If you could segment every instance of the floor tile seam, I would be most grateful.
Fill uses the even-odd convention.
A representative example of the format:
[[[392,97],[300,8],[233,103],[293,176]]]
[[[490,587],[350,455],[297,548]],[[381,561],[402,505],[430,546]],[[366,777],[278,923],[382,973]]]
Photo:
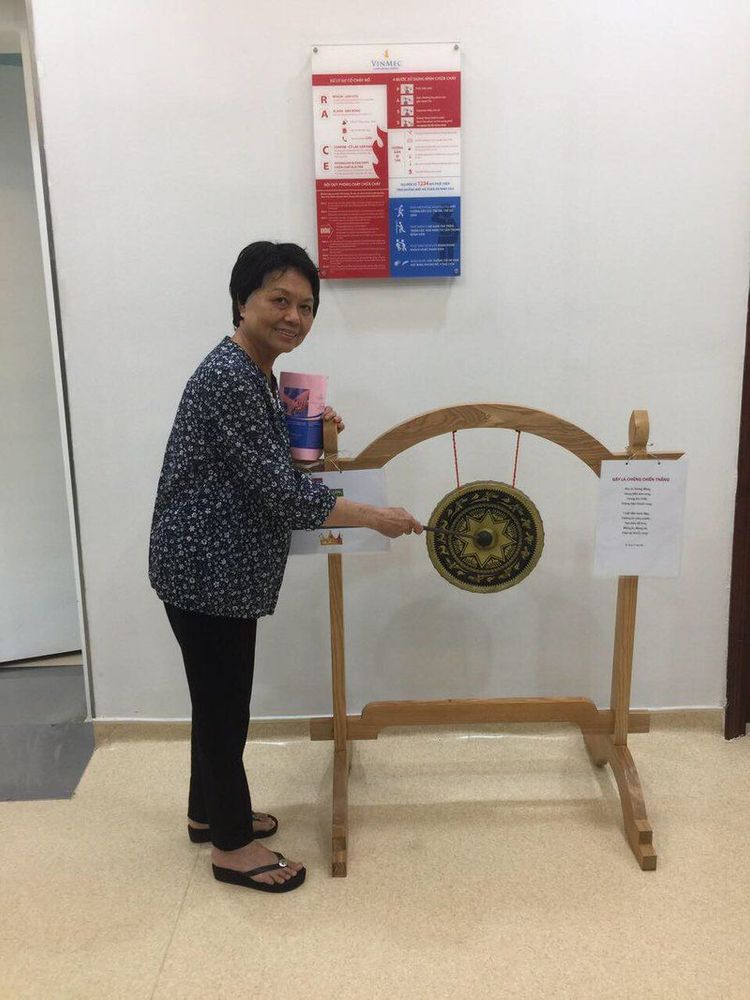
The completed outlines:
[[[201,855],[200,852],[196,851],[194,861],[188,877],[186,881],[184,892],[178,909],[168,941],[165,947],[161,962],[154,981],[154,986],[149,996],[149,1000],[154,1000],[163,971],[167,957],[171,948],[188,893],[193,881]]]

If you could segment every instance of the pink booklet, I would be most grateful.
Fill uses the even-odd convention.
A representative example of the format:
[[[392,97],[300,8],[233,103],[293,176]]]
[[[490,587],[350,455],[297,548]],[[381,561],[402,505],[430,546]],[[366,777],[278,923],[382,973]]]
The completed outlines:
[[[290,440],[292,458],[302,461],[314,461],[321,457],[323,450],[323,414],[326,404],[327,376],[321,375],[286,372],[281,372],[279,379],[279,392],[285,411]]]

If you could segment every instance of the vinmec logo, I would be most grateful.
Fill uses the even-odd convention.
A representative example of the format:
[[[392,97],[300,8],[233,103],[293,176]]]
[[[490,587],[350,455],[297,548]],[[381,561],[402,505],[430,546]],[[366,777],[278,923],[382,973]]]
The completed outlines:
[[[403,61],[390,58],[388,50],[385,50],[383,58],[371,60],[372,69],[400,69]]]

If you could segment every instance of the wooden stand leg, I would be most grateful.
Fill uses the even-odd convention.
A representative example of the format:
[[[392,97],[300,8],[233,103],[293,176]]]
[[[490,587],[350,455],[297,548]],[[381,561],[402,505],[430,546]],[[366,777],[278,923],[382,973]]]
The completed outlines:
[[[332,835],[332,875],[338,877],[346,876],[347,872],[348,796],[349,754],[347,739],[347,724],[346,707],[342,559],[341,555],[328,556],[331,634],[333,717],[334,757]]]
[[[334,750],[333,797],[332,840],[332,876],[337,877],[345,877],[347,873],[348,798],[348,775],[349,769],[348,748]]]
[[[633,576],[624,576],[619,578],[618,585],[611,693],[611,708],[614,714],[614,744],[618,745],[627,745],[628,723],[628,716],[630,705],[633,653],[635,630],[638,578]]]
[[[642,870],[655,870],[657,861],[657,856],[652,843],[652,829],[647,817],[641,784],[636,767],[627,745],[637,598],[638,578],[633,576],[619,577],[612,676],[611,708],[613,715],[613,736],[584,735],[587,748],[595,763],[600,766],[607,762],[611,765],[616,779],[621,801],[626,836]]]

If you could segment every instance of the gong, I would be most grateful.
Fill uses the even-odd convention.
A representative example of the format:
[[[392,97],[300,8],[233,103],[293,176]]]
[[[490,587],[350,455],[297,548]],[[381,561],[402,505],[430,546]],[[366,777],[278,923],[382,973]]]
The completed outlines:
[[[537,508],[527,496],[513,487],[494,481],[476,481],[453,490],[440,500],[429,520],[426,537],[429,556],[438,573],[448,582],[462,589],[478,593],[494,593],[516,585],[528,576],[541,556],[544,539],[543,524]]]

